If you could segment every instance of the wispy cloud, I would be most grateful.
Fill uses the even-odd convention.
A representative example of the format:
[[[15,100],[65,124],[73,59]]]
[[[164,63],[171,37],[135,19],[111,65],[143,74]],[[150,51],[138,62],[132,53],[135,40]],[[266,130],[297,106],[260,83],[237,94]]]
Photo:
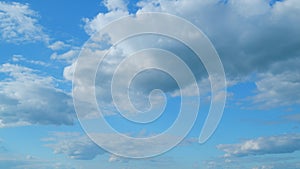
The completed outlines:
[[[12,57],[12,61],[18,63],[18,62],[22,62],[30,64],[37,65],[45,67],[50,66],[49,64],[43,61],[37,60],[32,60],[28,59],[21,55],[13,55]]]
[[[47,34],[43,32],[43,28],[38,22],[38,15],[36,11],[31,10],[28,4],[23,4],[15,2],[0,2],[0,32],[1,40],[11,43],[24,43],[41,41],[42,42],[47,42],[49,38]]]
[[[64,154],[73,159],[80,160],[90,160],[94,159],[97,155],[100,155],[105,153],[106,152],[89,139],[86,135],[82,135],[79,133],[71,133],[55,132],[57,133],[52,133],[52,135],[48,138],[42,139],[47,142],[46,146],[52,148],[55,154]]]

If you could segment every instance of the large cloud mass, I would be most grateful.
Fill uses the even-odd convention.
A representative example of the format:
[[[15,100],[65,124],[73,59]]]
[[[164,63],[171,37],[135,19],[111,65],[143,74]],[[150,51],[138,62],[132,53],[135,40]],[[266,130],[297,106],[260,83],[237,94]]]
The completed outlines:
[[[300,81],[298,64],[299,66],[300,46],[300,21],[299,17],[300,11],[300,4],[298,0],[278,1],[269,1],[251,0],[241,1],[237,0],[221,1],[208,1],[186,0],[180,1],[172,0],[168,1],[156,0],[138,2],[139,9],[136,13],[137,15],[143,12],[165,12],[181,16],[194,24],[206,33],[216,48],[224,65],[226,74],[229,82],[241,82],[250,77],[255,81],[256,89],[255,95],[250,98],[252,103],[258,108],[270,108],[278,106],[287,106],[299,103],[297,91]],[[194,73],[197,77],[199,83],[205,76],[205,72],[202,65],[195,62],[190,51],[179,45],[175,42],[171,42],[162,38],[149,38],[145,37],[141,42],[138,37],[134,40],[130,39],[128,44],[122,47],[122,51],[113,56],[109,57],[106,62],[105,68],[110,68],[126,55],[144,47],[157,47],[168,50],[180,56],[191,68]],[[105,4],[109,11],[107,14],[100,13],[93,19],[86,20],[85,30],[89,33],[98,31],[106,25],[108,20],[119,18],[122,15],[129,13],[123,5],[107,1]],[[135,87],[145,93],[157,86],[158,81],[161,82],[159,87],[170,92],[176,92],[177,86],[162,75],[157,76],[152,74],[152,76],[146,76],[139,81]],[[106,69],[102,80],[107,82],[107,76],[113,73],[114,70]],[[69,76],[74,67],[65,68],[65,74]],[[163,77],[159,80],[153,80],[153,77]],[[106,99],[108,98],[105,93],[101,95]],[[107,91],[105,87],[98,91]],[[109,98],[106,104],[112,102]],[[162,62],[163,60],[158,60],[154,62]],[[124,77],[127,73],[128,72],[124,72]],[[115,4],[115,7],[109,4]]]

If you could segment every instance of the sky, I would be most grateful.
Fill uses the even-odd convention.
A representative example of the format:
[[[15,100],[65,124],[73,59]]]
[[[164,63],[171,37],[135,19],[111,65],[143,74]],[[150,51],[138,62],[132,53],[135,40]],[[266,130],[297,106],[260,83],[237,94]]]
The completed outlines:
[[[63,1],[53,0],[36,1],[22,0],[17,1],[1,0],[0,8],[0,168],[11,169],[148,169],[164,168],[183,169],[296,169],[300,167],[300,0],[124,0],[88,0]],[[121,24],[118,19],[126,17],[133,23],[148,12],[162,13],[169,17],[176,16],[184,19],[185,23],[192,25],[203,33],[202,40],[208,40],[218,54],[226,80],[226,89],[220,76],[213,81],[207,63],[217,70],[218,62],[207,62],[199,58],[191,46],[198,46],[205,51],[210,47],[197,42],[198,33],[187,31],[186,25],[170,23],[162,17],[155,17],[144,21],[145,25],[170,33],[178,31],[175,35],[186,37],[191,40],[189,45],[177,39],[159,34],[145,34],[129,37],[117,42],[115,36],[106,32],[129,32],[149,28],[132,24]],[[184,121],[178,130],[165,136],[161,142],[148,141],[142,143],[119,139],[104,127],[108,122],[116,131],[130,137],[145,138],[162,133],[175,123],[179,115],[196,121]],[[214,102],[221,103],[226,96],[226,100],[221,119],[212,135],[202,144],[198,139]],[[136,156],[156,152],[154,157],[137,159],[119,156],[123,154]],[[135,70],[151,66],[155,68],[160,66],[169,71],[154,69],[144,70],[132,77]],[[166,148],[184,134],[182,139],[168,151],[161,152],[159,148]],[[87,134],[96,131],[98,135],[96,139]],[[176,65],[183,62],[189,69]],[[100,123],[98,118],[105,119],[107,123]],[[192,126],[184,135],[187,126]],[[94,108],[94,99],[98,104]],[[193,112],[199,115],[193,117]],[[86,125],[93,128],[86,129]]]

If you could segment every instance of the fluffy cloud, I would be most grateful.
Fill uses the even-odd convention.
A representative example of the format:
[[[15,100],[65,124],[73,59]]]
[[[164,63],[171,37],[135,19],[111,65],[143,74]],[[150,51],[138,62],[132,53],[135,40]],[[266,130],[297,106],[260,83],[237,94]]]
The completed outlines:
[[[92,20],[87,18],[84,18],[85,24],[86,22],[85,28],[86,32],[90,35],[91,35],[97,31],[102,28],[109,23],[121,17],[128,15],[129,13],[127,9],[127,5],[121,0],[107,0],[103,1],[103,3],[108,10],[108,12],[106,13],[100,13],[94,18]]]
[[[299,2],[296,0],[285,1],[276,3],[272,8],[266,1],[245,1],[231,0],[224,4],[213,1],[155,1],[140,3],[141,10],[137,12],[154,11],[158,11],[167,12],[181,16],[189,20],[205,32],[213,42],[217,49],[223,62],[228,76],[244,75],[256,71],[265,71],[269,69],[271,64],[291,58],[299,57],[300,50],[296,47],[300,42],[299,38],[295,38],[300,35],[299,30],[300,26],[298,17],[294,17],[299,13]]]
[[[61,41],[57,41],[48,46],[48,48],[49,48],[55,51],[64,49],[65,48],[69,47],[71,46]]]
[[[266,137],[262,137],[255,139],[247,140],[241,143],[237,144],[222,144],[217,146],[217,148],[225,152],[226,152],[225,157],[229,157],[236,156],[238,157],[255,155],[276,154],[288,153],[292,153],[300,150],[300,134],[290,134],[288,135],[283,135]]]
[[[221,1],[214,1],[206,0],[202,1],[192,0],[185,0],[179,1],[173,0],[167,1],[159,0],[139,1],[137,14],[144,12],[166,12],[180,16],[188,20],[204,31],[212,41],[216,48],[224,65],[227,77],[232,81],[242,81],[253,74],[257,74],[259,78],[255,79],[257,86],[257,95],[251,99],[262,108],[265,103],[265,108],[288,105],[298,103],[298,101],[293,101],[293,98],[299,98],[295,90],[298,86],[299,76],[288,75],[295,70],[294,61],[299,60],[300,54],[299,43],[300,45],[300,31],[300,20],[297,16],[300,14],[299,5],[299,1],[295,0],[283,1],[267,1],[253,0],[241,1],[237,0]],[[85,28],[88,33],[98,31],[108,23],[117,18],[128,13],[123,7],[110,7],[106,4],[109,10],[106,14],[101,13],[92,20],[88,20]],[[143,41],[137,41],[131,45],[127,46],[127,50],[132,52],[140,47],[134,47],[142,45],[153,48],[153,44],[158,44],[159,47],[174,52],[170,46],[174,46],[186,55],[184,57],[187,63],[195,63],[186,56],[190,55],[186,50],[173,44],[168,46],[167,41],[154,42],[143,39]],[[160,85],[171,90],[175,87],[169,83]],[[266,90],[274,81],[276,79],[276,85],[271,87],[272,91]],[[203,75],[203,71],[194,73]],[[152,81],[153,82],[143,84],[147,84],[156,83]],[[291,63],[286,63],[288,59]],[[288,100],[285,99],[288,94]]]
[[[1,40],[12,43],[33,42],[40,41],[47,42],[49,38],[48,37],[43,31],[42,26],[39,25],[37,20],[38,14],[34,11],[30,9],[28,4],[23,4],[15,2],[0,2],[0,32]]]
[[[50,137],[43,140],[46,141],[51,142],[46,145],[51,148],[52,148],[55,154],[64,154],[73,159],[82,160],[89,160],[93,159],[98,155],[105,153],[105,151],[103,150],[93,142],[86,136],[83,136],[78,133],[53,133],[52,137]]]
[[[115,35],[110,34],[107,36],[103,36],[100,43],[95,35],[84,47],[78,62],[65,69],[65,74],[68,79],[72,71],[76,71],[75,82],[74,89],[75,97],[80,96],[82,102],[90,102],[91,96],[94,95],[92,88],[96,86],[96,94],[100,108],[104,107],[105,114],[111,114],[116,111],[110,104],[117,103],[123,112],[138,114],[135,108],[144,111],[149,108],[159,108],[163,107],[164,101],[162,95],[155,95],[155,99],[148,99],[148,95],[153,96],[150,92],[154,89],[160,89],[165,92],[169,96],[177,96],[179,87],[178,85],[181,84],[183,89],[194,87],[190,90],[184,90],[184,93],[193,96],[197,95],[197,88],[193,84],[194,80],[199,82],[204,79],[208,81],[206,72],[203,65],[199,59],[189,48],[178,41],[164,37],[154,35],[136,36],[125,41],[120,42],[117,47],[113,47],[105,57],[101,58],[107,52],[110,45],[110,40],[116,38]],[[113,100],[110,90],[112,82],[112,78],[118,68],[119,76],[115,80],[116,87],[114,89],[117,99]],[[175,56],[167,55],[165,51],[146,51],[147,48],[157,48],[168,49],[177,55],[177,60]],[[134,107],[124,98],[127,98],[127,92],[118,90],[123,88],[132,79],[129,89],[129,95]],[[142,71],[135,76],[131,73],[137,69],[141,70],[152,66],[154,69]],[[93,82],[95,78],[93,69],[97,68],[99,65],[96,80],[96,85]],[[129,58],[125,57],[136,51],[141,52]],[[132,18],[132,22],[143,18]],[[86,84],[81,90],[79,84]],[[100,65],[97,64],[100,59],[103,59]],[[125,27],[122,29],[131,29],[131,27]],[[160,68],[167,71],[157,70]],[[190,32],[186,31],[188,37]],[[214,88],[221,88],[215,85]],[[160,28],[164,29],[163,24]],[[176,80],[181,83],[176,83]],[[118,67],[121,63],[122,66]],[[154,100],[155,102],[149,103]]]
[[[1,79],[0,84],[0,127],[2,127],[35,124],[54,124],[59,125],[64,124],[68,125],[72,124],[75,117],[71,96],[63,91],[55,87],[55,85],[58,81],[52,77],[39,75],[37,71],[29,68],[10,64],[7,63],[0,66]]]

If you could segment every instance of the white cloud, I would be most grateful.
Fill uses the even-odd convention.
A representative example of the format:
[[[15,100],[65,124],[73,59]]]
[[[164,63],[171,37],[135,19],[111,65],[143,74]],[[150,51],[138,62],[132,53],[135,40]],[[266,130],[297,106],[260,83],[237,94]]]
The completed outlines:
[[[279,106],[285,106],[296,105],[300,104],[300,93],[296,91],[298,91],[300,87],[300,71],[299,67],[300,61],[300,57],[297,57],[274,63],[270,66],[270,70],[267,72],[258,74],[257,79],[255,83],[257,88],[256,91],[256,95],[250,98],[253,102],[255,106],[262,109],[273,108]]]
[[[71,96],[63,91],[55,87],[57,80],[52,77],[39,75],[37,71],[29,68],[10,64],[6,64],[0,65],[0,73],[4,74],[4,79],[1,79],[0,84],[0,127],[4,127],[24,125],[35,124],[54,124],[59,125],[64,124],[69,125],[73,123],[75,116]]]
[[[99,155],[104,155],[102,154],[107,153],[111,156],[108,159],[109,162],[124,162],[129,160],[129,159],[111,154],[103,149],[92,141],[88,136],[77,132],[54,132],[47,138],[42,139],[46,144],[46,146],[51,148],[55,154],[64,154],[73,159],[80,160],[91,160],[95,158]],[[145,143],[137,144],[134,142],[127,142],[124,140],[116,139],[112,134],[106,133],[98,133],[94,135],[98,137],[95,139],[101,139],[106,142],[109,146],[113,147],[120,152],[128,152],[131,154],[139,154],[144,151],[145,151],[144,147],[150,144],[158,146],[163,146],[168,143],[168,139],[173,139],[178,136],[166,136],[166,139],[161,142],[154,143],[147,140]],[[184,139],[180,146],[184,146],[192,144],[198,141],[194,138]]]
[[[22,55],[13,55],[12,57],[12,61],[15,62],[23,62],[35,65],[44,66],[46,67],[50,65],[42,61],[35,60],[31,60],[27,59]]]
[[[300,163],[296,161],[294,162],[288,162],[282,161],[284,162],[274,162],[267,165],[265,164],[261,164],[261,166],[253,167],[253,169],[281,169],[283,168],[288,169],[292,169],[299,168],[300,167]]]
[[[127,162],[128,160],[129,159],[122,158],[114,155],[110,155],[109,160],[108,158],[108,162],[112,163],[115,162]]]
[[[78,133],[70,133],[56,132],[58,133],[53,133],[51,137],[44,139],[48,142],[47,146],[53,149],[54,153],[57,154],[64,154],[73,159],[80,160],[89,160],[93,159],[98,155],[104,154],[106,152],[103,150],[86,136],[82,135]]]
[[[217,148],[225,152],[226,152],[225,157],[230,157],[234,156],[239,157],[255,155],[275,154],[292,153],[300,150],[300,134],[285,134],[287,135],[283,135],[264,137],[260,137],[256,139],[247,140],[241,143],[237,144],[222,144],[217,146]]]
[[[255,167],[251,169],[274,169],[274,167],[270,165],[269,166],[267,165],[263,165],[259,167]]]
[[[300,54],[299,43],[300,45],[300,31],[300,18],[299,1],[293,0],[278,2],[271,6],[268,1],[254,0],[238,1],[240,0],[231,0],[226,3],[218,1],[202,0],[204,1],[190,0],[184,0],[180,1],[174,0],[165,1],[161,0],[151,0],[138,2],[139,9],[136,14],[144,12],[166,12],[180,16],[190,21],[204,31],[212,41],[216,48],[224,65],[226,74],[230,81],[242,81],[253,75],[253,73],[258,75],[258,79],[254,79],[257,85],[257,93],[252,99],[258,104],[262,105],[266,108],[296,104],[299,104],[299,97],[296,91],[298,87],[299,76],[293,72],[297,67],[290,65],[295,65],[295,60],[299,60]],[[99,13],[93,20],[87,20],[85,28],[88,33],[94,32],[100,29],[113,20],[121,16],[128,14],[128,12],[111,1],[111,8],[107,2],[106,5],[110,10],[107,14]],[[129,53],[138,49],[142,46],[153,47],[152,43],[160,45],[154,46],[170,50],[170,46],[165,43],[154,42],[145,38],[141,41],[130,41],[132,45],[127,45],[126,49]],[[186,59],[187,62],[193,63],[193,60]],[[171,89],[172,87],[161,85],[162,86]],[[195,74],[204,74],[201,71]],[[113,58],[115,62],[118,58]],[[276,85],[271,87],[271,83]],[[187,51],[182,49],[183,53]]]
[[[270,108],[278,106],[284,106],[295,105],[300,104],[300,92],[296,92],[300,90],[300,74],[297,72],[282,72],[284,73],[276,74],[262,74],[261,73],[260,78],[261,79],[256,82],[257,90],[258,93],[253,97],[251,98],[256,106],[256,107],[263,108]]]
[[[210,87],[207,78],[207,74],[197,56],[185,47],[182,48],[185,50],[177,50],[183,45],[179,42],[162,37],[148,35],[147,37],[135,37],[123,43],[118,44],[118,47],[112,48],[102,61],[97,73],[96,80],[96,85],[93,82],[95,78],[93,69],[96,69],[102,56],[108,52],[109,42],[101,41],[101,44],[89,41],[84,48],[79,59],[81,63],[76,62],[64,69],[64,75],[66,79],[71,80],[76,65],[76,75],[75,84],[86,84],[82,86],[78,85],[74,85],[73,91],[76,93],[75,98],[81,101],[82,105],[93,102],[93,87],[96,86],[96,93],[99,105],[102,109],[102,113],[111,115],[117,112],[113,104],[117,103],[121,111],[127,113],[138,114],[136,109],[143,111],[151,107],[148,97],[151,91],[155,89],[160,89],[171,96],[178,96],[178,85],[175,80],[179,80],[184,87],[183,92],[186,96],[193,96],[197,95],[196,85],[192,85],[193,81],[192,76],[199,81],[204,80],[203,84],[200,85],[202,94],[206,94]],[[172,60],[170,55],[157,54],[162,51],[156,51],[156,54],[144,52],[128,58],[126,58],[133,51],[141,51],[149,47],[153,48],[168,47],[173,53],[178,54],[178,58]],[[173,75],[169,75],[163,71],[155,70],[144,71],[140,73],[134,78],[129,75],[137,69],[147,68],[151,66],[161,68],[173,73]],[[164,107],[164,96],[155,95],[152,100],[152,110]],[[119,68],[119,78],[115,78],[116,87],[114,89],[117,100],[112,100],[111,90],[112,78],[120,63],[125,64]],[[130,81],[124,80],[132,78],[129,95],[134,107],[129,105],[128,101],[122,98],[127,98],[127,92],[118,91]],[[190,75],[186,68],[189,67],[194,74]],[[88,108],[93,106],[85,106],[84,111],[89,113]],[[176,79],[172,79],[175,73]],[[91,110],[92,114],[97,111]],[[184,64],[180,59],[186,61]],[[216,85],[214,88],[221,88]],[[95,44],[100,45],[95,48]],[[129,59],[125,63],[125,58]],[[201,79],[205,77],[205,80]],[[149,41],[146,43],[142,42]]]
[[[63,53],[54,52],[50,57],[51,59],[56,60],[61,60],[65,61],[69,63],[73,63],[76,58],[78,57],[80,50],[78,47],[72,47],[71,49]]]
[[[110,11],[114,11],[118,10],[127,11],[127,5],[124,0],[104,0],[103,3],[107,8]]]
[[[98,31],[112,21],[122,17],[125,16],[129,15],[129,13],[127,9],[127,4],[122,0],[106,0],[102,2],[108,10],[108,12],[106,13],[99,13],[96,17],[92,19],[84,18],[85,25],[84,27],[86,32],[90,35]]]
[[[85,31],[90,35],[91,35],[99,30],[114,20],[127,15],[130,14],[126,11],[116,10],[118,11],[113,11],[103,14],[104,13],[99,13],[96,17],[91,20],[86,18],[84,20],[86,24],[85,27]]]
[[[71,46],[61,41],[57,41],[53,43],[48,46],[48,48],[49,48],[55,51],[61,50],[67,48]]]
[[[213,160],[205,161],[203,167],[206,169],[214,169],[227,168],[232,169],[230,168],[241,169],[281,169],[283,168],[288,169],[292,169],[299,168],[300,163],[297,159],[297,153],[293,156],[287,155],[289,154],[283,155],[281,154],[280,156],[276,156],[272,155],[261,157],[263,156],[250,156],[241,158],[239,157],[216,158]]]
[[[15,2],[0,2],[0,35],[2,40],[11,43],[35,42],[39,41],[46,42],[47,42],[49,38],[48,37],[44,32],[42,27],[38,23],[38,15],[35,11],[31,10],[28,4],[23,4]]]

